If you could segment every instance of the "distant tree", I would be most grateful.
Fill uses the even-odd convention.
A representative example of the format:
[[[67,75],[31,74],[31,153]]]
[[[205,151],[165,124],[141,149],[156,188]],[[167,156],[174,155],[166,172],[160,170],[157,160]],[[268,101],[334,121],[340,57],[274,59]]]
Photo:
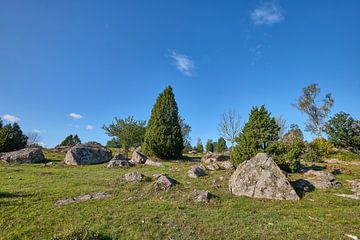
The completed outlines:
[[[145,137],[143,147],[143,151],[148,155],[157,157],[163,159],[173,159],[178,158],[182,156],[182,152],[184,148],[184,143],[181,128],[179,123],[179,119],[178,108],[172,88],[169,85],[158,97],[156,102],[152,110],[150,119],[148,125],[146,129]]]
[[[239,114],[234,110],[230,110],[228,111],[223,113],[222,118],[218,126],[218,130],[221,136],[231,143],[231,147],[233,147],[236,138],[239,134],[241,131],[241,119]]]
[[[81,141],[77,134],[75,135],[70,134],[70,135],[67,136],[60,144],[60,146],[75,146],[76,144],[80,144],[81,142]]]
[[[220,152],[224,152],[227,148],[225,139],[222,137],[220,137],[217,142],[216,151],[217,152],[222,153]]]
[[[329,92],[326,94],[324,99],[322,99],[322,104],[320,107],[316,101],[317,96],[320,94],[320,89],[317,84],[311,84],[303,89],[303,93],[298,99],[295,105],[300,111],[308,116],[308,120],[305,123],[306,128],[305,130],[313,134],[318,137],[321,137],[323,131],[324,123],[330,112],[334,104],[334,100]]]
[[[3,122],[1,118],[0,119],[0,130],[3,126]]]
[[[304,139],[303,134],[300,128],[296,124],[292,124],[290,127],[289,131],[285,133],[282,139],[283,142],[285,143],[289,143],[299,141],[303,142]]]
[[[231,158],[235,165],[239,164],[241,162],[249,159],[255,156],[259,152],[264,152],[270,143],[278,140],[278,136],[279,128],[274,117],[271,117],[271,114],[266,110],[264,105],[259,108],[257,107],[253,107],[250,114],[248,122],[245,125],[242,132],[236,140],[238,144],[234,149]]]
[[[81,143],[81,141],[77,134],[75,134],[73,138],[73,145],[76,145]]]
[[[179,117],[178,117],[181,130],[184,146],[184,148],[187,147],[191,146],[191,139],[189,135],[191,131],[191,126],[185,123],[185,119],[183,118],[179,115]]]
[[[276,122],[280,129],[279,132],[279,139],[283,139],[281,138],[283,137],[285,133],[287,128],[286,123],[286,119],[282,116],[277,117],[275,118]]]
[[[355,119],[348,114],[343,112],[338,113],[334,115],[325,125],[325,132],[329,137],[329,141],[333,143],[337,147],[348,149],[352,151],[356,151],[356,152],[360,151],[360,121]]]
[[[104,131],[105,129],[106,134],[116,139],[116,141],[121,142],[123,149],[124,153],[124,157],[127,158],[127,154],[130,147],[136,147],[141,146],[144,140],[145,133],[145,129],[146,121],[139,121],[135,120],[133,116],[129,116],[124,119],[115,118],[115,122],[112,123],[108,126],[103,126]]]
[[[193,150],[193,149],[190,142],[189,143],[185,143],[184,150],[183,148],[183,153],[187,153]]]
[[[195,150],[199,153],[203,153],[204,152],[204,148],[200,138],[197,139],[196,149]]]
[[[40,137],[39,133],[35,132],[29,132],[27,135],[27,146],[39,146],[40,140],[41,142],[41,135]]]
[[[206,152],[214,152],[214,146],[212,140],[209,139],[206,144]]]
[[[111,140],[107,141],[106,146],[108,148],[121,148],[122,144],[121,146],[121,142],[120,139],[119,139],[115,137],[114,136]]]
[[[4,152],[15,151],[26,147],[27,140],[27,136],[23,134],[23,133],[18,123],[13,123],[12,125],[10,124],[5,124],[7,125],[1,127],[0,130],[0,152]]]
[[[214,152],[217,152],[217,147],[218,143],[217,142],[213,142],[214,150]]]

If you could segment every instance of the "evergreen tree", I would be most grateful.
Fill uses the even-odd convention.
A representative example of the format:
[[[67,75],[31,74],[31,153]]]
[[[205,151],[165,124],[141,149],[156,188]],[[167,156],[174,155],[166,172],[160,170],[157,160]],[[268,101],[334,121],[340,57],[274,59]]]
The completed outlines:
[[[76,144],[80,144],[81,142],[81,141],[77,134],[75,135],[70,134],[70,135],[67,136],[60,144],[60,146],[75,146]]]
[[[231,158],[235,165],[239,164],[241,162],[249,159],[253,157],[260,152],[265,152],[266,149],[271,142],[278,140],[278,136],[279,128],[274,117],[271,117],[271,114],[266,110],[264,105],[259,108],[257,107],[253,107],[248,120],[243,129],[242,132],[236,140],[237,144],[238,143],[233,152]]]
[[[206,144],[206,152],[214,152],[214,146],[212,140],[209,139]]]
[[[27,137],[22,131],[20,127],[17,123],[12,124],[14,125],[8,124],[6,125],[1,128],[0,129],[0,152],[6,152],[19,150],[26,147],[27,141]]]
[[[204,148],[200,138],[199,139],[198,137],[196,146],[195,150],[199,153],[203,153],[204,152]]]
[[[169,86],[159,95],[155,104],[152,110],[151,116],[146,130],[143,147],[143,152],[149,155],[157,157],[163,159],[173,159],[178,158],[182,156],[182,151],[184,147],[183,138],[179,122],[178,107],[171,86]]]
[[[220,137],[217,142],[216,151],[217,152],[219,152],[220,153],[225,151],[226,149],[227,148],[225,139],[222,137]]]

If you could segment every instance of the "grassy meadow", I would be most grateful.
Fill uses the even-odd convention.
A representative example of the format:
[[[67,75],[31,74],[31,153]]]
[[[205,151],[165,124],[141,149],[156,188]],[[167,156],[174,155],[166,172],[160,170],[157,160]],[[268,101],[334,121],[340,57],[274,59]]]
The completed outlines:
[[[47,159],[55,163],[51,166],[43,166],[43,164],[19,164],[11,165],[0,163],[0,239],[350,239],[346,234],[360,236],[360,201],[338,197],[334,193],[351,193],[346,179],[360,179],[360,166],[326,164],[330,167],[335,166],[351,171],[351,174],[340,174],[336,177],[342,184],[342,188],[325,190],[316,190],[307,194],[298,202],[262,200],[233,196],[228,190],[228,180],[232,171],[212,171],[208,176],[196,179],[187,178],[187,170],[197,162],[191,161],[179,161],[163,162],[165,167],[138,166],[131,168],[107,169],[105,164],[86,166],[67,166],[61,163],[65,154],[44,151]],[[121,178],[126,172],[138,171],[149,177],[157,173],[166,173],[181,184],[165,192],[154,192],[151,180],[138,183],[125,183]],[[60,206],[54,205],[57,200],[100,191],[109,192],[111,197],[99,200],[92,200]],[[193,189],[208,190],[217,196],[208,203],[194,203],[191,198]],[[301,174],[292,174],[291,179],[301,178]]]

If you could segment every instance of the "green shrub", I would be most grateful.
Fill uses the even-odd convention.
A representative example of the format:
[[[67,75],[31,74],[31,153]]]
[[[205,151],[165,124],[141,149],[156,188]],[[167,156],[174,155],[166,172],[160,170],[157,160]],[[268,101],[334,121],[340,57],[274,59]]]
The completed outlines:
[[[322,162],[324,158],[331,156],[329,155],[333,153],[334,153],[334,145],[330,142],[322,138],[317,138],[312,141],[312,142],[307,144],[306,149],[306,151],[303,157],[304,161],[313,162]]]
[[[266,110],[264,105],[259,108],[257,107],[253,107],[249,116],[249,120],[245,125],[243,129],[241,134],[236,139],[237,144],[232,152],[231,159],[235,166],[236,166],[240,163],[253,157],[260,152],[265,152],[267,147],[270,143],[278,140],[278,133],[280,129],[276,122],[275,118]]]
[[[266,150],[267,153],[271,154],[274,161],[278,164],[280,168],[288,172],[297,172],[300,162],[300,158],[304,151],[304,143],[301,141],[295,141],[290,143],[278,142],[271,142]]]

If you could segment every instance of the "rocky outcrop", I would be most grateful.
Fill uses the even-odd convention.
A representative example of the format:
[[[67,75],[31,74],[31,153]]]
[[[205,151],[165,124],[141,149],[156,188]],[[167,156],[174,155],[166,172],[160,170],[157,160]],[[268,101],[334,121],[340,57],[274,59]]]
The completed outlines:
[[[72,165],[85,165],[96,164],[106,162],[110,160],[112,155],[110,150],[107,149],[100,144],[95,142],[90,142],[88,143],[82,144],[78,144],[71,148],[67,153],[64,160],[65,164]]]
[[[271,157],[264,153],[258,153],[255,157],[240,164],[232,175],[229,181],[229,189],[233,195],[244,196],[255,198],[261,198],[279,200],[299,200],[299,197],[284,174]]]
[[[192,178],[196,178],[200,177],[205,176],[207,175],[205,171],[204,167],[200,166],[193,166],[188,172],[188,176]]]
[[[60,206],[72,203],[76,203],[77,202],[89,200],[96,199],[101,199],[106,198],[112,195],[109,194],[104,192],[97,192],[99,193],[90,194],[86,194],[71,198],[62,199],[57,201],[55,204],[55,205]]]
[[[320,171],[310,170],[303,174],[306,176],[306,180],[312,184],[315,188],[321,189],[325,189],[335,187],[340,187],[341,185],[341,183],[337,181],[336,180],[335,176],[331,173],[323,171]]]
[[[214,153],[207,153],[201,158],[201,162],[205,164],[210,164],[214,162],[230,161],[230,156],[222,154]]]
[[[8,163],[36,163],[45,161],[45,157],[41,149],[42,148],[25,148],[20,150],[4,153],[3,152],[0,156],[0,160],[1,160]]]
[[[144,179],[144,175],[139,172],[131,172],[124,175],[124,177],[125,181],[130,182],[140,182]]]
[[[211,171],[220,170],[229,170],[234,168],[234,166],[232,162],[230,161],[230,157],[227,155],[215,153],[208,153],[202,157],[201,161],[203,165],[206,169]]]
[[[135,151],[134,150],[130,161],[134,164],[145,164],[145,162],[149,159],[145,155],[136,150]]]
[[[164,191],[169,189],[177,184],[177,181],[169,177],[165,174],[160,174],[156,176],[157,179],[155,183],[154,182],[154,187],[155,191]]]
[[[134,165],[134,164],[127,160],[119,160],[113,159],[107,164],[107,168],[112,168],[123,167],[127,168],[129,167],[133,167]]]

